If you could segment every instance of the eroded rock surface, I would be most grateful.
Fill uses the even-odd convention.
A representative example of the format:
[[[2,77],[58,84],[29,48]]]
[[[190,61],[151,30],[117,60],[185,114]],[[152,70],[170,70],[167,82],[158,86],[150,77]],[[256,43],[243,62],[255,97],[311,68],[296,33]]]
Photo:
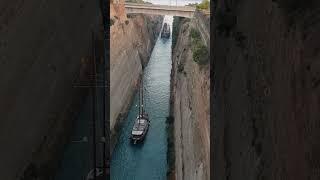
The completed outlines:
[[[111,12],[110,43],[110,107],[110,114],[111,144],[111,151],[113,148],[117,138],[117,134],[121,125],[121,121],[125,118],[130,105],[142,72],[142,68],[147,64],[153,48],[162,26],[163,16],[143,15],[142,14],[128,15],[125,12],[123,1],[120,1],[119,4],[111,3]]]
[[[194,61],[192,54],[191,45],[190,32],[192,28],[198,29],[199,27],[195,19],[192,20],[184,19],[176,28],[180,29],[176,39],[177,39],[173,51],[172,59],[173,65],[172,64],[171,95],[172,103],[171,107],[173,112],[172,114],[174,118],[174,133],[175,165],[174,169],[175,173],[175,179],[180,180],[199,180],[210,179],[210,124],[209,120],[210,116],[209,108],[210,108],[209,94],[210,90],[210,79],[209,75],[210,67],[209,62],[203,66]],[[206,43],[204,38],[201,43]]]

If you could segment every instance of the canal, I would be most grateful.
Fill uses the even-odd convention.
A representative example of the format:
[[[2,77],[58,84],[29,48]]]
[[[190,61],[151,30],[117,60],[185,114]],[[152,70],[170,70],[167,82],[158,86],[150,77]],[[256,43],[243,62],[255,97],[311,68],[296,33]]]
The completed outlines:
[[[167,161],[166,157],[167,149],[166,118],[169,114],[170,81],[171,63],[171,49],[172,39],[171,35],[169,39],[164,39],[158,38],[147,66],[145,67],[143,76],[145,107],[147,113],[149,114],[151,125],[143,143],[135,145],[131,144],[129,137],[136,117],[138,113],[138,96],[136,95],[128,113],[128,115],[122,127],[117,145],[116,145],[111,158],[111,180],[161,180],[166,179],[167,165]],[[173,16],[165,16],[164,21],[172,27]]]

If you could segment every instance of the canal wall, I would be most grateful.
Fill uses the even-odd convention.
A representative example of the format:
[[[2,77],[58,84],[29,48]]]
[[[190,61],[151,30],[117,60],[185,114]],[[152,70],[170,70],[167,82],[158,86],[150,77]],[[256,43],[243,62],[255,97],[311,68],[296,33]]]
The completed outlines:
[[[110,32],[110,103],[111,107],[110,112],[111,147],[111,153],[116,143],[117,137],[121,127],[121,124],[125,118],[129,107],[133,99],[143,68],[148,62],[150,56],[162,26],[163,16],[144,15],[138,14],[135,15],[131,14],[127,16],[123,2],[122,0],[116,3],[111,3],[110,8],[111,23]]]
[[[205,44],[208,50],[210,50],[210,16],[206,15],[201,11],[200,10],[196,10],[194,13],[194,17],[192,19],[193,24],[196,26],[201,35],[202,40]]]
[[[210,109],[209,99],[210,81],[209,72],[210,68],[208,55],[206,58],[206,63],[201,65],[194,60],[193,54],[194,52],[190,33],[192,28],[196,29],[201,37],[201,33],[198,27],[199,23],[196,19],[182,19],[178,26],[179,31],[176,37],[174,37],[172,57],[171,86],[171,115],[174,119],[174,137],[175,163],[173,171],[175,177],[170,176],[171,179],[182,180],[199,180],[210,179],[210,140],[209,136],[210,128],[210,114],[209,107]],[[202,44],[207,44],[199,37]]]
[[[0,173],[1,179],[9,180],[20,179],[50,179],[53,175],[69,133],[72,129],[72,122],[76,117],[81,107],[83,98],[86,94],[86,90],[82,88],[74,88],[73,84],[86,78],[91,47],[91,30],[97,30],[98,24],[103,21],[99,18],[100,9],[97,1],[59,0],[49,0],[45,1],[39,0],[22,1],[18,0],[3,0],[0,4],[1,9],[0,22],[0,109]]]
[[[319,49],[320,15],[319,10],[320,2],[316,0],[304,1],[288,1],[284,0],[268,1],[242,0],[244,1],[215,1],[213,28],[214,40],[212,46],[212,58],[214,62],[213,70],[214,74],[213,101],[213,120],[212,124],[213,160],[213,179],[232,180],[266,179],[264,180],[285,179],[296,180],[320,178],[320,158],[319,154],[320,144],[320,100],[320,56]]]

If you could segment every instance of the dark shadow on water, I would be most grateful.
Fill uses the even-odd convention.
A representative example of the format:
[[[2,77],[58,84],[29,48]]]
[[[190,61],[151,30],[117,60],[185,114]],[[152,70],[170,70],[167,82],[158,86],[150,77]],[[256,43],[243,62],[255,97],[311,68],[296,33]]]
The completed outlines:
[[[134,142],[129,138],[130,139],[129,142],[130,146],[134,148],[139,149],[143,148],[144,145],[146,140],[147,140],[147,136],[149,135],[146,135],[143,141],[139,142],[138,141],[135,145]]]
[[[161,38],[161,40],[164,44],[169,41],[169,38]]]
[[[146,141],[138,142],[135,144],[131,141],[129,142],[130,144],[130,146],[134,147],[132,148],[140,149],[144,146],[145,142]]]

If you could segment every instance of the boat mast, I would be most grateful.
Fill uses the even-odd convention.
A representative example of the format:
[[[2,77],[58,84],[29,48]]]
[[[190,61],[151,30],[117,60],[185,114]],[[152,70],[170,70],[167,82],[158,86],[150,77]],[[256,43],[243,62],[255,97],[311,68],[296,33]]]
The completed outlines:
[[[138,122],[140,125],[140,120],[141,108],[141,104],[140,100],[141,96],[141,84],[139,87],[139,95],[138,99],[139,107]]]
[[[143,95],[143,88],[144,90],[143,83],[143,77],[142,79],[142,84],[141,82],[142,90],[142,117],[144,114],[144,108]]]

